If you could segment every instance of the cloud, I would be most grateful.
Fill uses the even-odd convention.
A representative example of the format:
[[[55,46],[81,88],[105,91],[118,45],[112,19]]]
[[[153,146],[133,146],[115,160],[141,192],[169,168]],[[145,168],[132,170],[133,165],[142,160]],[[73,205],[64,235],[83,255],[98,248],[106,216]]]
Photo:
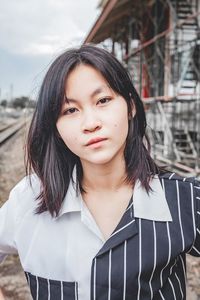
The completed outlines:
[[[0,21],[2,25],[0,28],[0,34],[1,38],[0,43],[0,47],[12,53],[32,55],[51,54],[55,51],[66,46],[74,41],[79,41],[83,39],[89,26],[96,17],[96,11],[95,9],[97,2],[93,0],[81,1],[59,0],[36,0],[32,1],[28,0],[11,0],[1,4]]]
[[[10,86],[13,85],[14,89],[14,96],[25,95],[32,95],[39,85],[44,75],[45,70],[54,57],[65,49],[69,47],[75,46],[80,44],[86,36],[97,17],[99,13],[96,8],[99,0],[79,0],[81,1],[71,0],[10,0],[8,1],[0,1],[1,6],[0,15],[0,54],[1,58],[0,63],[0,80],[1,98],[6,97],[9,93]]]

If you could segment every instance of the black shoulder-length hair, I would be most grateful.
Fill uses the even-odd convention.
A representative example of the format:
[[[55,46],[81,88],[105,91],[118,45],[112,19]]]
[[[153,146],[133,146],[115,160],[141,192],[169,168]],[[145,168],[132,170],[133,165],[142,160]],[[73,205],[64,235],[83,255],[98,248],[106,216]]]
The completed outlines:
[[[82,167],[79,158],[69,150],[60,137],[57,130],[56,125],[65,96],[65,85],[69,74],[74,68],[80,64],[90,65],[100,72],[113,90],[124,98],[127,104],[129,116],[134,105],[136,112],[134,117],[129,119],[129,127],[124,154],[127,175],[126,181],[134,186],[135,181],[139,179],[143,187],[149,192],[150,188],[149,182],[152,175],[158,173],[158,167],[150,156],[150,143],[145,133],[146,127],[146,119],[143,104],[133,85],[132,81],[129,74],[119,61],[111,54],[105,50],[93,45],[83,45],[78,48],[69,49],[58,57],[50,66],[43,81],[39,94],[37,103],[28,134],[26,151],[27,155],[26,160],[26,171],[28,176],[34,171],[41,181],[41,192],[37,199],[39,202],[37,213],[41,213],[48,210],[52,216],[57,216],[68,188],[73,169],[76,165],[77,173],[76,184],[76,192],[80,191],[84,191],[81,184],[83,175]]]

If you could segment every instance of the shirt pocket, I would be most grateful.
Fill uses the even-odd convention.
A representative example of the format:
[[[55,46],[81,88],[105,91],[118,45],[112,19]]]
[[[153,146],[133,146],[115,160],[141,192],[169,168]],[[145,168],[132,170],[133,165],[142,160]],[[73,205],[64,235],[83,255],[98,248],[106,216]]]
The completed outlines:
[[[32,274],[28,272],[25,272],[26,277],[30,290],[33,300],[63,300],[67,299],[74,300],[78,300],[78,282],[70,282],[55,280],[40,277]]]

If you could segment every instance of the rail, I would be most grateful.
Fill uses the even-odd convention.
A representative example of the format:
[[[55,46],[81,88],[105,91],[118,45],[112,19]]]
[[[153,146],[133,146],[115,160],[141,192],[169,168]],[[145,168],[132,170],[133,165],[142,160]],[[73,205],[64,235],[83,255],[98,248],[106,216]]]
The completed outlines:
[[[19,119],[19,120],[15,122],[5,126],[1,128],[0,129],[0,147],[13,136],[24,126],[25,126],[26,122],[24,119],[22,120]]]

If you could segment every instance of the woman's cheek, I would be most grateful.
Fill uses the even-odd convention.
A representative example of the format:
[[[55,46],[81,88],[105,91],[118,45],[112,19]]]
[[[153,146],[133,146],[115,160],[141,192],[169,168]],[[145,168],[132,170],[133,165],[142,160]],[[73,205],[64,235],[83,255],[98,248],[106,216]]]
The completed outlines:
[[[70,136],[66,137],[65,142],[68,147],[72,150],[75,148],[77,148],[78,144],[78,138],[73,135],[74,136]]]

